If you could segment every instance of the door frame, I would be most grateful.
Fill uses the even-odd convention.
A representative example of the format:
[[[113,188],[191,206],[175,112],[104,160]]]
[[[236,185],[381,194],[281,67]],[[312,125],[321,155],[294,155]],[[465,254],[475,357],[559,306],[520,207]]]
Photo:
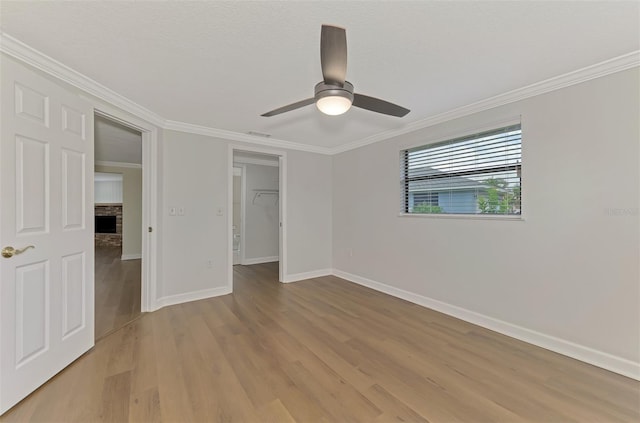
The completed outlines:
[[[241,172],[241,187],[240,210],[240,247],[239,245],[240,264],[244,265],[246,260],[245,247],[246,236],[245,232],[246,212],[246,165],[244,164],[239,165]]]
[[[158,169],[157,159],[158,155],[158,129],[153,125],[127,113],[103,104],[94,104],[94,116],[99,116],[113,121],[141,132],[142,138],[142,226],[141,230],[142,242],[141,295],[141,312],[155,311],[158,307],[156,303],[157,295],[157,273],[156,269],[158,252],[157,234],[158,226],[157,218],[158,214],[157,193],[158,185],[157,181]]]
[[[263,154],[278,157],[279,161],[279,218],[280,222],[279,235],[279,281],[284,284],[287,274],[287,185],[287,155],[286,151],[267,148],[263,148],[246,145],[229,144],[228,148],[227,177],[228,181],[227,186],[227,203],[231,209],[233,206],[233,183],[234,151]],[[230,291],[233,292],[233,218],[232,209],[227,212],[227,233],[228,255],[227,259],[228,263],[227,270],[228,276],[227,285]],[[242,230],[241,236],[246,231]]]

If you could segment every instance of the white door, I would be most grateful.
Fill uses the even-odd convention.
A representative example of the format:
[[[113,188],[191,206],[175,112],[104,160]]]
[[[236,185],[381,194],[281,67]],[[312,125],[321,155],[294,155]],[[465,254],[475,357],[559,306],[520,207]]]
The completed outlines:
[[[0,207],[0,246],[4,253],[0,259],[0,415],[6,411],[93,346],[94,340],[94,295],[93,210],[93,108],[76,95],[3,55],[1,72]]]

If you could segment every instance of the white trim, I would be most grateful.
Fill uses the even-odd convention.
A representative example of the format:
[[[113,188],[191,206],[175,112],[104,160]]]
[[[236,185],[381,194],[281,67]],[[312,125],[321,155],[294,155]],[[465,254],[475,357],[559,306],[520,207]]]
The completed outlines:
[[[215,297],[229,294],[232,292],[228,287],[224,286],[222,287],[212,288],[191,292],[173,295],[160,298],[156,301],[156,307],[153,311],[168,306]]]
[[[227,281],[226,288],[229,292],[233,292],[233,166],[233,148],[229,143],[227,154],[228,155],[227,162],[227,210],[227,259],[228,263],[227,270]],[[242,235],[245,229],[241,229],[241,237]]]
[[[279,163],[276,161],[272,161],[264,159],[251,158],[245,157],[241,157],[236,156],[235,158],[234,156],[234,164],[240,165],[245,164],[251,164],[267,166],[278,167]]]
[[[257,145],[270,147],[283,148],[293,150],[303,151],[321,154],[331,154],[331,149],[323,147],[308,145],[295,142],[271,138],[266,138],[258,136],[239,133],[237,132],[197,125],[169,120],[166,120],[164,128],[166,129],[218,138],[224,140],[245,142]],[[244,151],[250,151],[252,150],[244,147]]]
[[[633,52],[542,81],[498,95],[445,112],[413,122],[399,129],[387,131],[332,148],[328,154],[334,155],[415,131],[476,113],[560,89],[635,67],[640,66],[640,49]]]
[[[287,216],[288,198],[287,194],[288,178],[288,170],[287,166],[286,153],[279,156],[279,189],[280,193],[278,207],[279,205],[279,217],[280,221],[279,236],[279,253],[280,257],[279,270],[279,281],[284,282],[288,274],[288,252],[287,248],[288,244],[287,232],[288,224]]]
[[[121,162],[103,161],[95,161],[94,164],[98,166],[118,167],[123,168],[129,168],[142,169],[142,164],[132,163]]]
[[[311,279],[320,277],[329,276],[333,274],[333,269],[321,269],[319,270],[305,272],[294,274],[287,275],[283,282],[288,283]]]
[[[246,166],[241,164],[241,170],[242,174],[241,181],[241,187],[240,210],[240,235],[239,258],[239,264],[242,264],[245,259],[246,250],[245,246],[246,240],[246,233],[245,229],[246,225],[246,189],[247,191],[246,182]]]
[[[520,340],[558,353],[640,381],[640,363],[635,362],[562,339],[532,330],[437,300],[343,271],[333,268],[333,275],[355,283],[454,317]]]
[[[121,261],[142,259],[142,254],[129,254],[125,255],[122,255],[121,257]]]
[[[462,219],[467,220],[471,219],[484,220],[493,220],[516,221],[524,221],[523,215],[512,215],[490,214],[462,214],[430,213],[410,213],[400,212],[397,217],[406,218],[424,218],[447,219]]]
[[[269,257],[247,258],[242,259],[241,263],[239,264],[244,265],[251,265],[265,263],[275,262],[279,261],[279,257],[277,256],[269,256]]]
[[[407,124],[403,128],[383,132],[332,148],[308,145],[291,141],[268,138],[170,120],[168,120],[63,64],[5,33],[0,31],[0,51],[68,83],[121,109],[162,128],[167,129],[219,138],[226,140],[247,142],[253,144],[330,155],[337,154],[468,115],[584,82],[635,67],[640,66],[640,50],[635,51],[589,66],[470,104]]]
[[[134,115],[146,120],[154,125],[161,126],[165,123],[165,119],[145,107],[141,106],[125,97],[67,66],[31,47],[4,32],[0,32],[0,51],[5,53],[34,67],[46,73],[72,85],[92,95]]]

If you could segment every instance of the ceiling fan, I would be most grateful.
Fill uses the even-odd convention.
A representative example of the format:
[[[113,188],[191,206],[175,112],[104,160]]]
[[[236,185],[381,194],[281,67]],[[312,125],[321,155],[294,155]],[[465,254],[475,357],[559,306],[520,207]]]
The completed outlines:
[[[339,115],[344,113],[353,106],[383,114],[399,117],[405,116],[410,110],[392,103],[376,98],[360,94],[354,92],[354,86],[346,80],[347,55],[346,32],[344,28],[328,25],[322,25],[320,50],[323,81],[316,84],[314,97],[293,103],[262,114],[261,116],[270,117],[315,103],[319,110],[328,115]]]

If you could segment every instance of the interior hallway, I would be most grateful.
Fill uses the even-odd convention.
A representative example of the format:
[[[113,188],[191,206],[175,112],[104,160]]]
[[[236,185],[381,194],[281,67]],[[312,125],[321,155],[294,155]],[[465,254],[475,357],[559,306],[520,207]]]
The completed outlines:
[[[95,338],[99,339],[114,330],[120,328],[140,315],[141,297],[141,260],[120,260],[121,254],[121,247],[95,247]]]

